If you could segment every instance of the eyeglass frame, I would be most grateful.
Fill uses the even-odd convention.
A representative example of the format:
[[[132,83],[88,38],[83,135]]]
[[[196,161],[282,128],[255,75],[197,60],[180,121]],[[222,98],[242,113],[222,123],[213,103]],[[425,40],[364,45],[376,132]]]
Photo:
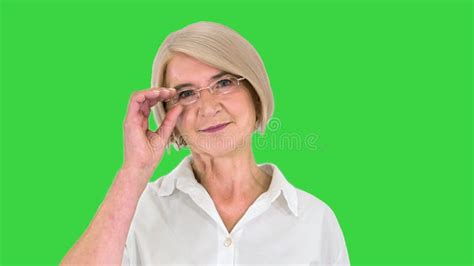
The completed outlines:
[[[240,81],[247,79],[244,77],[237,77],[229,73],[230,74],[227,74],[215,81],[206,87],[197,88],[192,90],[193,92],[197,93],[197,97],[196,101],[190,103],[185,105],[190,105],[194,103],[198,100],[200,99],[200,95],[202,90],[209,90],[212,95],[214,95],[214,92],[212,88],[213,87],[219,82],[225,79],[225,77],[230,76],[236,79],[237,81],[237,85],[235,86],[240,86]],[[164,102],[171,102],[175,97],[179,97],[178,96],[177,94],[176,96],[170,99],[165,100]],[[172,106],[179,103],[179,100],[174,103],[171,103]],[[176,93],[183,92],[181,91],[180,91]]]

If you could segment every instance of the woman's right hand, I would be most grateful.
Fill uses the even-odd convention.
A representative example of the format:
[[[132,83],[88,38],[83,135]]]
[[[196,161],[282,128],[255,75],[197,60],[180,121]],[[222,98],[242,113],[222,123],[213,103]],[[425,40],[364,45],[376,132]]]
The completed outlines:
[[[183,108],[181,105],[175,105],[168,111],[164,120],[156,131],[149,130],[148,125],[148,119],[151,111],[151,107],[159,102],[173,97],[176,93],[175,89],[160,87],[134,92],[131,96],[124,124],[124,161],[121,169],[138,173],[142,185],[146,184],[161,160],[170,136],[174,129],[178,118]]]

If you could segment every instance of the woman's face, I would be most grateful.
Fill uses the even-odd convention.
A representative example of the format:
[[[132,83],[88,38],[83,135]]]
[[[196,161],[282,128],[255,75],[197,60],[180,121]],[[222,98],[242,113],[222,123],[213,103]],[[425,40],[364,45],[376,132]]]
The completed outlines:
[[[193,153],[208,154],[214,156],[224,155],[237,149],[250,148],[251,135],[255,128],[256,116],[254,99],[248,89],[241,81],[239,87],[231,93],[220,95],[212,95],[209,90],[200,90],[200,97],[196,102],[185,106],[177,122],[176,128],[188,145]],[[192,57],[182,54],[177,54],[172,58],[167,67],[165,80],[168,87],[175,87],[180,84],[189,83],[196,88],[201,88],[209,86],[214,80],[210,79],[222,71],[212,67],[203,63]],[[224,128],[215,132],[206,132],[202,130],[223,123],[230,123]]]

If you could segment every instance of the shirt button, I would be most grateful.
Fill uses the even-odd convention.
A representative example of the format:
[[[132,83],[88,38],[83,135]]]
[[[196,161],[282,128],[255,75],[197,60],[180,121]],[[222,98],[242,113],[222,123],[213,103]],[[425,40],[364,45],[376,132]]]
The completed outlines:
[[[229,237],[228,236],[224,242],[224,246],[229,247],[232,243],[232,239]]]

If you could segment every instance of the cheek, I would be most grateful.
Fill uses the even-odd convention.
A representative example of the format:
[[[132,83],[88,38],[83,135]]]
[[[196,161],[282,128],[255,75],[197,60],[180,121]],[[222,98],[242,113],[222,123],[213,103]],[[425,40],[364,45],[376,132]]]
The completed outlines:
[[[183,111],[179,117],[177,122],[176,127],[182,135],[183,134],[193,134],[194,132],[194,116],[192,112],[192,110],[183,110]]]
[[[230,107],[229,105],[229,110],[234,116],[236,120],[240,127],[246,128],[249,127],[254,127],[255,122],[256,114],[252,100],[249,95],[244,95],[237,101],[235,101]]]

